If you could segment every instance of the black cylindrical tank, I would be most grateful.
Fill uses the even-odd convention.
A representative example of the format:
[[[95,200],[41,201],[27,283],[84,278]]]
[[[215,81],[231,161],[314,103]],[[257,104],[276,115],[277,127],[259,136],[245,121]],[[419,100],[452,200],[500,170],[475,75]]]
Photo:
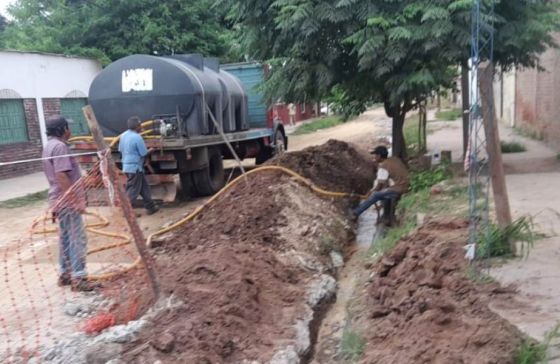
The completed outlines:
[[[208,118],[208,110],[213,113],[220,125],[224,125],[224,113],[230,102],[228,86],[218,75],[225,71],[216,72],[204,66],[204,59],[199,55],[188,55],[173,57],[158,57],[146,55],[132,55],[116,61],[99,73],[90,86],[89,100],[105,136],[115,136],[126,130],[127,119],[132,116],[139,116],[143,121],[180,115],[183,127],[182,133],[186,136],[192,136],[216,133],[213,122]],[[227,127],[225,131],[234,131]]]

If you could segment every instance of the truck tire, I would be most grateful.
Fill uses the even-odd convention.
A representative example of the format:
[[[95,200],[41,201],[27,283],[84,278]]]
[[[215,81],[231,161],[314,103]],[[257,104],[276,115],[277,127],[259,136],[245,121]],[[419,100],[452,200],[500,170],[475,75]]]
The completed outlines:
[[[271,158],[272,158],[273,154],[273,149],[269,146],[265,146],[262,142],[261,144],[261,148],[260,152],[256,155],[255,161],[256,165],[259,165],[264,163]]]
[[[190,197],[196,197],[200,196],[198,194],[195,186],[193,180],[192,172],[184,172],[179,174],[181,189],[181,196],[183,199],[187,199]]]
[[[225,184],[222,156],[220,150],[216,148],[208,149],[208,165],[205,169],[197,170],[192,172],[192,178],[196,191],[199,196],[207,196],[212,195],[220,190]]]

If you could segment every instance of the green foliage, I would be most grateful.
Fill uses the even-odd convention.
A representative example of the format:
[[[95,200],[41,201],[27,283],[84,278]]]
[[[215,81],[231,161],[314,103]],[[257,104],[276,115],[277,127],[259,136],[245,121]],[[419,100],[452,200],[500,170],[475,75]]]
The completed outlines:
[[[331,105],[333,112],[342,116],[344,122],[352,117],[357,116],[364,112],[366,108],[366,105],[358,101],[352,99],[348,92],[341,87],[337,85],[331,89],[330,94],[325,100]]]
[[[501,141],[501,152],[504,153],[515,153],[524,152],[528,149],[522,144],[514,141],[512,142]]]
[[[41,201],[44,202],[47,200],[48,190],[44,190],[39,192],[30,194],[20,197],[4,201],[0,201],[0,208],[5,208],[9,209],[27,206]]]
[[[416,226],[416,222],[411,219],[409,219],[397,226],[391,228],[387,230],[386,234],[382,238],[378,240],[371,246],[370,251],[371,254],[383,253],[390,250],[394,248],[401,239],[412,231],[413,231]]]
[[[410,176],[410,189],[412,192],[416,192],[428,189],[434,185],[450,178],[451,174],[448,169],[446,165],[440,165],[435,168],[430,170],[412,172]]]
[[[370,102],[383,102],[387,115],[393,119],[393,153],[403,158],[406,154],[402,129],[406,113],[415,108],[418,103],[433,93],[453,86],[458,64],[468,61],[471,38],[471,14],[472,0],[420,0],[402,1],[370,0],[312,1],[290,0],[218,0],[219,5],[229,9],[227,19],[241,26],[240,42],[252,58],[271,61],[273,65],[265,85],[270,100],[281,99],[288,101],[320,100],[331,93],[345,98],[345,105],[351,100],[357,105],[364,105]],[[545,0],[512,0],[496,2],[496,19],[485,18],[485,27],[495,26],[495,61],[506,69],[517,64],[528,66],[536,64],[537,55],[553,44],[552,32],[560,29],[558,3]],[[339,95],[337,90],[331,91],[335,86],[343,90],[344,95]],[[483,8],[491,3],[484,1]]]
[[[546,358],[546,348],[543,344],[537,343],[531,340],[523,340],[522,344],[517,350],[515,354],[515,364],[535,364],[542,363]]]
[[[546,333],[544,340],[540,343],[535,342],[534,340],[528,339],[523,340],[520,346],[516,352],[515,359],[515,364],[532,364],[545,363],[549,360],[547,352],[552,340],[560,336],[560,324],[556,324],[551,330]]]
[[[419,118],[418,114],[414,114],[406,119],[406,121],[403,132],[408,155],[418,155],[419,151],[420,144],[418,131],[419,125]]]
[[[304,124],[300,126],[296,129],[292,135],[297,135],[308,134],[316,131],[322,129],[333,127],[342,123],[341,117],[337,116],[330,116],[328,117],[320,118]]]
[[[450,110],[440,111],[436,112],[436,117],[438,120],[447,121],[453,121],[461,118],[463,114],[461,110],[459,109],[454,109]]]
[[[531,217],[523,217],[516,220],[504,228],[500,228],[493,224],[489,224],[488,232],[482,232],[478,239],[477,248],[477,256],[482,258],[503,257],[512,257],[512,243],[518,242],[522,242],[522,254],[532,248],[535,242],[540,236],[535,232],[535,228]]]
[[[362,354],[366,343],[365,339],[358,333],[346,327],[343,332],[340,349],[340,353],[341,357],[345,360],[352,361],[358,360]]]
[[[3,38],[6,47],[19,50],[40,51],[94,57],[105,63],[135,53],[162,55],[197,52],[206,55],[220,56],[228,54],[226,43],[230,31],[221,17],[219,9],[212,8],[213,0],[164,1],[150,0],[102,0],[80,1],[50,0],[19,0],[8,9],[15,20],[7,27]]]

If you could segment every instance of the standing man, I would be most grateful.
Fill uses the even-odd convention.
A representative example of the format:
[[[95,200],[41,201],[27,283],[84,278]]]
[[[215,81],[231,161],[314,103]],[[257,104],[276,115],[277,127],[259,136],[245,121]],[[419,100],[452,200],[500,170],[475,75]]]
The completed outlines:
[[[288,106],[289,117],[289,121],[291,126],[295,125],[296,108],[294,104],[292,103],[291,102]]]
[[[383,201],[386,209],[389,204],[384,203],[392,199],[400,197],[403,193],[407,192],[409,187],[409,177],[407,168],[399,158],[395,157],[388,158],[388,151],[386,147],[382,146],[378,146],[371,152],[378,166],[377,177],[373,188],[369,197],[352,210],[353,214],[357,217],[370,207],[379,201]]]
[[[144,202],[144,206],[147,210],[148,215],[154,214],[159,210],[155,205],[152,199],[150,187],[144,175],[144,160],[147,155],[153,151],[153,149],[147,149],[144,140],[140,134],[141,128],[140,118],[133,116],[127,120],[128,130],[121,135],[119,145],[119,151],[122,156],[122,168],[127,177],[126,191],[132,204],[140,194]]]
[[[79,166],[74,157],[70,156],[71,152],[67,144],[71,134],[67,119],[59,115],[46,119],[46,131],[48,140],[42,154],[44,171],[50,186],[48,194],[49,207],[52,211],[53,221],[58,219],[59,225],[59,256],[60,274],[58,282],[59,286],[71,285],[73,291],[92,291],[96,286],[87,280],[86,266],[87,240],[81,215],[85,210],[85,197],[81,194],[82,190],[69,191],[72,187],[81,177]]]

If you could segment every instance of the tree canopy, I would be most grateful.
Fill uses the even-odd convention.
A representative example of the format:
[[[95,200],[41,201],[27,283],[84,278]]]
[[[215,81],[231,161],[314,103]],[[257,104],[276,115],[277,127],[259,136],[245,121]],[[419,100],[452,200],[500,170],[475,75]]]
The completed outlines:
[[[42,51],[95,57],[106,63],[124,56],[137,53],[166,55],[174,53],[198,53],[215,56],[229,56],[229,42],[234,41],[231,32],[219,11],[212,7],[213,0],[171,0],[165,1],[147,0],[18,0],[9,10],[14,19],[13,23],[7,28],[4,37],[4,47],[13,49]]]
[[[334,89],[344,92],[345,98],[363,105],[369,101],[380,101],[384,103],[387,115],[393,118],[393,146],[395,155],[406,157],[402,129],[406,113],[415,107],[419,101],[440,88],[450,86],[455,76],[456,67],[470,57],[471,10],[474,0],[340,0],[336,1],[320,0],[305,1],[297,0],[221,0],[229,7],[229,18],[242,25],[243,43],[252,56],[258,59],[268,59],[275,65],[265,87],[270,97],[282,97],[289,101],[323,97]],[[506,67],[516,64],[533,65],[538,54],[554,43],[550,32],[558,29],[558,8],[556,3],[544,0],[496,0],[496,18],[492,19],[485,18],[485,26],[495,28],[495,55],[498,63]],[[482,5],[487,8],[492,3],[488,0]]]

